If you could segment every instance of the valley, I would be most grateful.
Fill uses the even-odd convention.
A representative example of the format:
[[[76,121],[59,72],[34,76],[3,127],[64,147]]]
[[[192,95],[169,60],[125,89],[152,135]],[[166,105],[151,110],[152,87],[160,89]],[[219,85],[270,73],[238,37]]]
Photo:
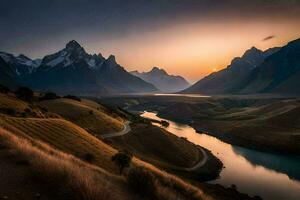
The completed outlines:
[[[300,200],[300,0],[258,0],[252,1],[230,0],[170,0],[166,1],[156,0],[42,0],[10,0],[0,2],[0,200]]]
[[[15,191],[22,193],[26,193],[25,198],[30,199],[32,195],[41,195],[45,198],[52,198],[51,194],[59,198],[72,198],[73,194],[63,189],[63,193],[57,192],[50,194],[44,192],[43,187],[50,187],[45,179],[48,176],[53,176],[53,181],[62,180],[62,184],[66,184],[71,191],[77,187],[77,180],[83,189],[76,191],[76,196],[84,199],[91,198],[86,195],[86,190],[90,191],[90,195],[95,195],[99,192],[105,197],[121,199],[139,199],[138,193],[133,194],[126,187],[127,182],[119,172],[118,168],[111,160],[112,156],[119,151],[131,152],[133,156],[131,167],[123,173],[125,177],[135,168],[142,167],[157,178],[156,188],[160,184],[170,188],[167,194],[163,193],[154,193],[162,198],[173,199],[169,195],[180,195],[175,190],[179,189],[183,199],[206,199],[210,198],[223,199],[250,199],[252,198],[232,189],[203,182],[205,180],[211,180],[218,176],[223,164],[209,151],[186,140],[178,137],[161,128],[151,125],[151,121],[126,112],[121,109],[106,106],[91,100],[76,97],[64,98],[57,96],[52,99],[38,98],[39,94],[35,94],[30,102],[24,101],[18,98],[11,92],[1,95],[0,136],[5,149],[17,149],[19,153],[10,155],[10,161],[17,158],[25,161],[25,166],[9,162],[12,169],[29,181],[34,190],[18,189],[19,182],[11,183],[16,186]],[[106,177],[106,183],[96,180],[91,180],[88,176],[85,182],[80,182],[80,174],[74,170],[83,170],[95,177]],[[99,191],[93,188],[87,188],[86,184],[101,185],[110,185],[116,193],[113,197],[103,188]],[[68,180],[68,176],[60,176],[60,168],[56,160],[65,160],[60,164],[67,173],[77,173],[71,184]],[[39,166],[47,163],[42,175],[37,179],[29,178],[35,175]],[[0,193],[10,197],[15,196],[7,192],[13,189],[6,187]],[[171,182],[177,184],[176,189],[172,190]],[[40,180],[44,183],[40,187],[36,187]],[[60,185],[50,186],[55,190]],[[107,138],[107,134],[115,136]],[[36,156],[28,157],[28,153]],[[7,160],[4,155],[3,161]],[[3,155],[7,154],[3,150]],[[165,146],[169,148],[160,148]],[[169,197],[161,197],[167,195]]]
[[[299,128],[299,101],[297,97],[290,98],[278,97],[255,96],[243,98],[242,96],[208,97],[196,97],[175,96],[171,97],[167,96],[150,96],[129,96],[122,98],[107,98],[104,102],[126,106],[130,110],[145,111],[143,110],[155,111],[163,118],[169,119],[188,124],[194,128],[199,132],[203,132],[217,137],[229,143],[265,151],[276,152],[287,154],[294,154],[299,155],[299,140],[298,136]]]

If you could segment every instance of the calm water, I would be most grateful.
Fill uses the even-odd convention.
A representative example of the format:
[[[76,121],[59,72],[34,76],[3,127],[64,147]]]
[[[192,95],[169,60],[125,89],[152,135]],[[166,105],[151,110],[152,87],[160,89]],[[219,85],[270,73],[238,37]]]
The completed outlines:
[[[188,97],[199,98],[203,98],[212,97],[210,96],[203,95],[197,94],[181,94],[165,93],[156,93],[158,94],[154,94],[154,96],[170,96],[175,97],[173,96],[184,97]]]
[[[235,184],[240,192],[243,192],[253,196],[258,195],[267,200],[300,200],[300,157],[291,157],[261,152],[236,146],[223,142],[216,138],[205,134],[196,133],[194,129],[187,125],[177,123],[167,120],[171,124],[165,129],[180,137],[186,137],[189,141],[202,146],[208,149],[223,162],[225,167],[220,174],[220,178],[214,181],[210,181],[213,183],[218,183],[226,187]],[[146,112],[141,115],[144,117],[161,120],[162,118],[157,117],[155,112]]]

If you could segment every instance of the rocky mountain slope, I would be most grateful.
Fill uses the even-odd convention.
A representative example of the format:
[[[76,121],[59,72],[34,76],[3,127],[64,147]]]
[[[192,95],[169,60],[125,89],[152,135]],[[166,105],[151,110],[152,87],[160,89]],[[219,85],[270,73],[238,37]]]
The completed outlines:
[[[246,78],[247,79],[254,69],[260,66],[268,56],[279,50],[279,48],[273,48],[266,51],[262,51],[254,47],[251,48],[244,53],[242,57],[237,57],[232,60],[231,64],[224,69],[213,73],[205,77],[194,84],[194,85],[181,92],[186,93],[192,93],[213,94],[227,94],[236,93],[242,89],[245,83]]]
[[[115,57],[112,55],[105,59],[101,54],[93,55],[87,53],[76,41],[72,40],[67,44],[65,48],[53,54],[45,56],[42,60],[32,60],[23,55],[18,56],[16,57],[11,54],[1,52],[0,55],[13,72],[12,77],[21,84],[31,87],[38,90],[47,91],[56,91],[60,93],[69,93],[85,95],[123,93],[131,93],[154,92],[158,90],[155,87],[139,78],[130,74],[121,66],[117,63]]]

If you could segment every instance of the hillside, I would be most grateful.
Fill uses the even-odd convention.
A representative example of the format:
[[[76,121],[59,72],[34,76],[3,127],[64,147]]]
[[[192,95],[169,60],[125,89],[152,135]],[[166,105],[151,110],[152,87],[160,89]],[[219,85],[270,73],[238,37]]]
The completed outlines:
[[[125,189],[126,185],[124,180],[98,167],[93,166],[80,160],[69,154],[65,153],[53,148],[46,144],[35,140],[30,140],[17,136],[13,133],[0,128],[0,156],[1,170],[0,177],[6,182],[1,182],[0,192],[3,199],[21,199],[25,200],[40,199],[50,200],[55,199],[61,200],[72,199],[96,199],[100,200],[105,199],[137,199],[135,195]],[[83,177],[81,171],[85,172]],[[107,187],[111,188],[108,191]]]
[[[41,101],[39,105],[54,113],[58,114],[64,118],[74,123],[88,131],[90,133],[100,136],[101,134],[105,134],[117,131],[123,130],[123,121],[121,117],[115,118],[111,117],[109,114],[105,113],[105,108],[95,102],[87,100],[82,99],[80,102],[72,99],[61,98],[61,99]]]
[[[137,71],[133,71],[130,73],[138,77],[139,77],[145,81],[152,84],[162,92],[167,92],[167,93],[180,91],[186,88],[190,85],[184,78],[180,76],[170,75],[164,70],[157,67],[153,67],[149,72],[143,72],[141,73]]]
[[[16,109],[15,112],[6,113],[1,110],[0,119],[0,157],[1,169],[0,177],[8,180],[10,184],[1,187],[0,192],[10,198],[18,198],[18,194],[23,194],[22,199],[28,200],[35,196],[40,196],[44,199],[74,199],[74,195],[81,200],[122,199],[137,199],[146,198],[143,193],[129,184],[130,180],[128,173],[139,173],[140,167],[150,175],[146,180],[151,182],[152,175],[155,183],[151,190],[157,199],[171,200],[175,197],[182,199],[225,199],[252,199],[246,195],[225,188],[207,184],[195,187],[177,177],[162,171],[153,165],[139,159],[146,160],[158,166],[162,163],[168,164],[168,167],[179,165],[181,159],[190,160],[189,166],[195,162],[190,154],[186,151],[181,152],[183,147],[192,151],[197,149],[184,140],[179,138],[175,139],[169,136],[150,129],[134,127],[133,137],[129,137],[128,144],[120,145],[119,148],[132,149],[135,156],[130,169],[125,171],[124,175],[120,177],[118,167],[110,160],[117,150],[105,143],[82,128],[66,120],[62,116],[51,112],[34,102],[29,103],[18,99],[12,94],[0,94],[2,108]],[[160,138],[166,138],[161,141],[163,146],[168,144],[172,149],[172,154],[181,154],[180,158],[173,157],[169,158],[167,151],[161,151],[157,149],[151,149],[151,143]],[[72,108],[80,110],[85,106],[103,111],[107,108],[89,100],[83,100]],[[149,142],[141,142],[140,144],[146,147],[139,150],[138,143],[134,142],[134,138],[143,138],[143,131],[148,131]],[[46,103],[62,103],[72,104],[70,99],[57,99],[43,102]],[[21,180],[27,181],[27,187],[21,187]],[[25,114],[21,114],[28,108],[32,109]],[[14,173],[19,179],[8,175]],[[179,172],[169,171],[173,174],[180,174]],[[117,141],[112,144],[117,146]],[[181,176],[188,177],[185,173]],[[125,141],[121,137],[119,141]],[[158,154],[162,154],[161,159]],[[85,176],[81,176],[83,171]],[[5,166],[9,168],[1,168]]]

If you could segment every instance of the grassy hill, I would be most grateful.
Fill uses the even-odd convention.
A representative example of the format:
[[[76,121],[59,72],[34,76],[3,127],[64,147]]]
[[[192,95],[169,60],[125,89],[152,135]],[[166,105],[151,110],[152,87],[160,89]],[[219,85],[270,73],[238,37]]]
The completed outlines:
[[[98,170],[103,174],[101,179],[97,174],[97,179],[101,180],[106,179],[110,187],[107,192],[111,192],[115,190],[119,193],[123,192],[123,195],[117,195],[119,199],[130,199],[135,195],[126,187],[126,181],[121,177],[114,178],[118,172],[118,171],[111,158],[117,151],[99,140],[95,137],[89,134],[81,128],[71,123],[61,119],[43,119],[2,117],[0,123],[2,128],[3,127],[11,133],[18,136],[17,138],[25,138],[30,141],[32,141],[35,147],[43,149],[43,145],[35,141],[41,141],[50,145],[47,149],[47,155],[52,155],[57,156],[53,148],[57,149],[65,153],[68,153],[82,159],[84,162],[86,153],[91,153],[95,159],[91,162],[100,168]],[[138,159],[134,158],[133,163],[133,167],[142,166],[153,173],[157,179],[157,187],[164,192],[164,188],[169,191],[165,194],[159,194],[170,200],[174,195],[176,196],[180,188],[180,196],[183,195],[183,199],[206,199],[206,198],[202,191],[188,184],[183,182],[179,179],[163,172],[149,164]],[[88,167],[85,169],[86,164],[81,164],[82,161],[78,161],[79,164],[72,163],[71,169],[64,169],[72,172],[73,165],[79,165],[82,169],[76,173],[83,173],[85,174],[91,172],[93,176],[99,172],[95,172],[94,167]],[[96,183],[91,180],[87,180],[89,185],[89,187]],[[56,173],[55,169],[51,169],[51,173]],[[172,188],[175,182],[177,188]],[[52,164],[60,165],[60,163],[54,163]],[[58,175],[59,173],[60,167],[58,166]],[[97,197],[91,199],[102,199]],[[120,184],[123,188],[118,188]],[[116,186],[116,179],[119,180],[118,181]],[[59,158],[60,162],[63,158]],[[83,198],[87,200],[91,198]],[[99,183],[101,187],[101,182]]]
[[[114,175],[100,167],[94,166],[82,161],[71,155],[58,150],[42,142],[32,139],[20,137],[9,131],[0,128],[0,154],[1,172],[0,176],[2,180],[6,180],[1,184],[0,192],[4,199],[21,199],[25,200],[40,199],[44,199],[48,200],[55,199],[63,200],[70,199],[100,200],[109,199],[140,199],[133,193],[127,189],[127,184],[124,178]]]
[[[74,123],[83,128],[89,132],[95,135],[100,135],[122,130],[123,128],[123,120],[119,117],[115,118],[107,114],[105,108],[97,103],[89,100],[76,101],[71,99],[62,98],[60,99],[42,101],[38,104],[50,111],[58,114],[64,118]]]
[[[88,133],[83,129],[76,125],[63,119],[47,119],[27,118],[1,117],[0,122],[1,126],[8,130],[13,132],[21,136],[25,136],[26,138],[30,138],[40,140],[64,152],[69,153],[84,160],[87,155],[93,155],[93,163],[106,169],[117,172],[116,168],[111,161],[111,156],[117,152],[117,151],[99,140],[95,137]]]
[[[1,94],[0,92],[0,115],[3,114],[11,116],[20,117],[34,117],[39,118],[54,117],[59,118],[59,115],[53,113],[47,112],[36,105],[31,104],[27,102],[19,100],[12,94]]]
[[[209,152],[205,153],[208,155],[209,159],[206,164],[192,171],[185,171],[184,168],[190,168],[194,166],[203,159],[203,154],[199,147],[188,141],[183,138],[180,138],[159,127],[148,124],[136,123],[131,125],[132,131],[124,136],[111,138],[104,140],[113,146],[120,149],[126,149],[143,160],[170,172],[184,176],[182,177],[198,180],[203,180],[212,179],[218,176],[219,172],[222,167],[222,163],[214,156]]]
[[[221,187],[216,187],[205,184],[197,187],[146,162],[134,157],[130,168],[126,170],[123,175],[119,175],[119,171],[111,159],[118,150],[103,142],[98,138],[89,133],[83,128],[63,118],[59,115],[51,113],[34,102],[30,103],[22,101],[11,95],[1,95],[1,106],[5,108],[16,108],[14,115],[1,111],[0,120],[0,164],[1,168],[0,178],[11,184],[0,185],[0,193],[11,199],[18,199],[21,194],[23,200],[36,198],[49,199],[70,199],[91,200],[114,199],[153,199],[153,195],[158,199],[170,200],[177,199],[202,200],[219,199],[252,199],[246,195]],[[28,108],[39,114],[22,115],[16,114]],[[79,103],[97,110],[98,105],[90,101]],[[147,144],[145,153],[151,152],[151,148]],[[184,140],[179,138],[171,146],[176,147],[179,140]],[[166,160],[167,153],[161,157],[161,162]],[[157,151],[154,155],[158,157],[154,160],[160,160]],[[186,150],[181,155],[188,154]],[[145,186],[140,189],[137,185]],[[149,154],[144,155],[150,158]],[[108,112],[103,110],[104,114]]]

